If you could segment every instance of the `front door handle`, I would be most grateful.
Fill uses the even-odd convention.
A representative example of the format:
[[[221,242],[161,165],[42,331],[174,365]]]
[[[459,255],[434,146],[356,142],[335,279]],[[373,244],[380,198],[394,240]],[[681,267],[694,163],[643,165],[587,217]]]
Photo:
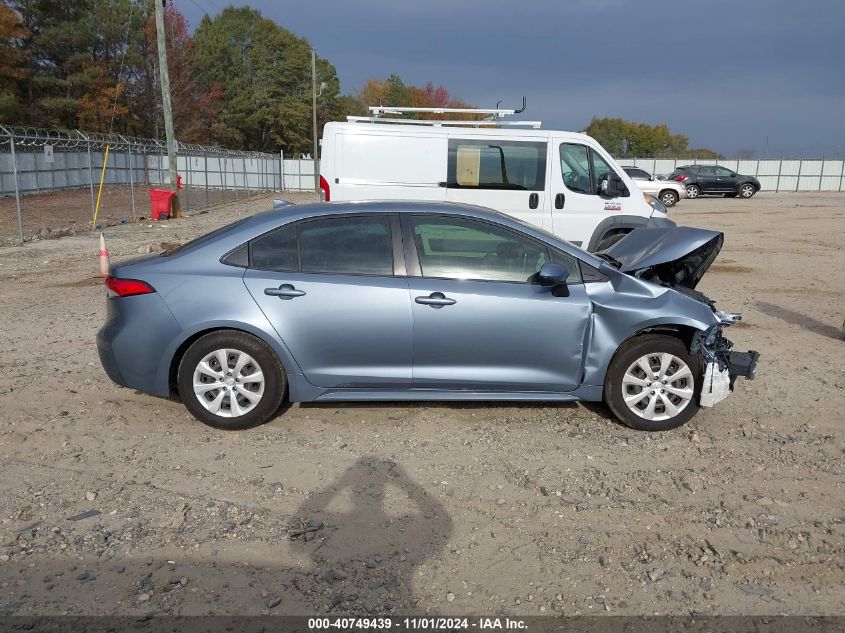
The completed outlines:
[[[529,197],[529,208],[532,209],[537,209],[539,204],[539,197],[538,193],[532,193]]]
[[[556,210],[557,209],[562,209],[564,208],[565,200],[565,195],[562,193],[558,193],[555,197],[555,202],[554,202]]]
[[[297,297],[304,296],[306,292],[295,288],[292,284],[283,284],[276,288],[264,288],[264,294],[270,296],[275,296],[285,300],[293,299]]]
[[[415,302],[419,304],[429,305],[437,307],[443,306],[454,305],[457,300],[446,297],[442,292],[434,292],[427,296],[421,296],[415,297]]]

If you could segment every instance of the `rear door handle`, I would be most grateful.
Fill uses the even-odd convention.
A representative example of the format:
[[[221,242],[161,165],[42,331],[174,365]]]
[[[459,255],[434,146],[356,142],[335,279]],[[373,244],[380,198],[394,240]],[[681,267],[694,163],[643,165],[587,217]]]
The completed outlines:
[[[532,209],[537,209],[539,204],[539,197],[538,193],[532,193],[529,197],[529,208]]]
[[[437,307],[442,306],[454,305],[457,300],[446,297],[442,292],[434,292],[427,296],[421,296],[415,297],[415,302],[419,304],[429,305]]]
[[[555,202],[554,202],[556,210],[557,209],[562,209],[564,208],[565,200],[565,195],[562,193],[558,193],[555,197]]]
[[[287,300],[306,295],[306,292],[295,288],[292,284],[283,284],[276,288],[264,288],[264,294],[270,296],[275,296]]]

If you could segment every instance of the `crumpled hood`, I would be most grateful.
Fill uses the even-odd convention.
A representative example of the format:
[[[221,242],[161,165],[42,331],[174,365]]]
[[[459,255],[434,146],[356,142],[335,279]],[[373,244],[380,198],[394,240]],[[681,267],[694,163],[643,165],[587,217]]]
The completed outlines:
[[[634,229],[623,238],[602,252],[620,263],[620,271],[650,280],[693,289],[716,258],[723,244],[724,234],[720,232],[683,226],[678,227]]]

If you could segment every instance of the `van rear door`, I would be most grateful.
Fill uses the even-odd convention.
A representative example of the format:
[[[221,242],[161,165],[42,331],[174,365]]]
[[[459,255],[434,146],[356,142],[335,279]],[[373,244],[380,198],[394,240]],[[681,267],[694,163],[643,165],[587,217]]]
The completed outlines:
[[[448,145],[447,178],[441,185],[446,191],[445,201],[480,205],[498,210],[540,227],[544,227],[543,218],[547,217],[546,194],[547,141],[512,140],[496,138],[481,139],[475,138],[449,138]]]

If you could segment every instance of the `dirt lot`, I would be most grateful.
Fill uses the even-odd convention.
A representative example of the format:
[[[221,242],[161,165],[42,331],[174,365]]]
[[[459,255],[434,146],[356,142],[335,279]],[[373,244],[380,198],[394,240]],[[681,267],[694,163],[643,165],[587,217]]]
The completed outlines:
[[[93,339],[105,316],[104,290],[89,279],[96,268],[96,238],[85,235],[0,249],[0,614],[218,614],[305,613],[592,614],[845,614],[845,479],[842,428],[845,393],[845,346],[840,329],[845,313],[844,194],[762,194],[748,201],[724,199],[685,200],[670,213],[677,222],[725,231],[726,247],[700,287],[725,309],[742,311],[746,319],[728,332],[738,348],[760,350],[759,379],[740,382],[734,396],[677,431],[659,434],[636,433],[612,421],[602,405],[452,405],[294,406],[268,425],[240,434],[214,431],[193,420],[181,404],[116,387],[105,377]],[[267,199],[223,207],[176,222],[112,227],[105,233],[114,260],[129,257],[148,246],[196,235],[268,205]]]

